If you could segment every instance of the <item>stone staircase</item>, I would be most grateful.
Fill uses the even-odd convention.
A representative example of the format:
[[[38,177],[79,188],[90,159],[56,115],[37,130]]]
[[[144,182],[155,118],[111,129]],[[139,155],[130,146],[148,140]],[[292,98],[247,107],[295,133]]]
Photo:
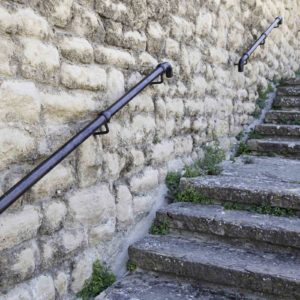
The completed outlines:
[[[257,125],[254,132],[262,138],[259,139],[253,139],[248,141],[248,145],[253,152],[269,155],[282,155],[296,158],[300,158],[300,109],[300,78],[297,79],[289,80],[282,83],[278,88],[276,97],[273,104],[273,109],[266,114],[265,119],[265,124]]]
[[[269,111],[266,117],[266,124],[260,125],[255,129],[264,138],[248,141],[256,155],[272,153],[290,157],[240,156],[235,162],[227,161],[223,163],[223,172],[217,176],[206,176],[195,178],[181,178],[180,190],[196,192],[200,203],[175,202],[157,212],[155,224],[163,224],[167,229],[166,235],[149,235],[129,248],[129,258],[138,268],[97,297],[97,299],[125,300],[129,299],[152,300],[223,299],[300,299],[300,162],[299,158],[300,148],[299,125],[294,125],[295,121],[300,120],[300,113],[296,110],[300,103],[300,81],[293,80],[280,87],[273,107],[280,110]]]

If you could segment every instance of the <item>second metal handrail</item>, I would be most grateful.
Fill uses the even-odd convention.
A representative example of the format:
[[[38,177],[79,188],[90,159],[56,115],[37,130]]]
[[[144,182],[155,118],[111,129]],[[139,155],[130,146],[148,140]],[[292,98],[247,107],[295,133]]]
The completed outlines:
[[[244,65],[246,65],[248,60],[251,55],[257,48],[257,47],[265,44],[265,41],[267,37],[273,29],[279,27],[283,22],[283,17],[280,16],[276,18],[275,19],[271,25],[268,28],[259,38],[242,56],[239,61],[238,66],[238,70],[239,72],[243,72],[244,70]]]

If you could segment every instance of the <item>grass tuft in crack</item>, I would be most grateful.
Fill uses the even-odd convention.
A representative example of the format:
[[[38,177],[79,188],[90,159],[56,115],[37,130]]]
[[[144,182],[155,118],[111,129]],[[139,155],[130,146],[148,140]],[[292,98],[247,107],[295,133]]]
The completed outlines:
[[[169,225],[170,227],[169,221],[165,220],[158,222],[157,221],[152,225],[150,229],[150,233],[153,235],[165,235],[169,234],[170,230]]]
[[[77,296],[82,298],[83,300],[87,300],[92,299],[98,295],[114,283],[116,279],[114,274],[107,268],[102,265],[99,260],[96,260],[93,264],[93,270],[91,278],[87,280],[86,281],[83,288],[77,295]]]

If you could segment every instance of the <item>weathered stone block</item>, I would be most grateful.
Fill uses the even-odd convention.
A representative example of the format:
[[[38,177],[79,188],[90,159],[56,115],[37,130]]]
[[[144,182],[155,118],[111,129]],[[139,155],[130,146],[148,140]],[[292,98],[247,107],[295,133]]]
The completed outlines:
[[[125,83],[124,76],[122,72],[114,68],[110,68],[108,71],[107,78],[107,90],[108,98],[113,100],[117,100],[120,97],[125,93]]]
[[[121,185],[117,187],[117,207],[116,205],[117,212],[117,216],[118,226],[122,228],[126,228],[126,226],[131,225],[133,221],[132,196],[127,186],[125,185]]]
[[[8,76],[14,75],[16,71],[16,67],[11,65],[12,61],[11,63],[12,58],[15,53],[15,47],[12,41],[8,39],[2,38],[0,41],[0,46],[1,50],[0,55],[0,74],[2,74]]]
[[[34,153],[36,148],[35,141],[30,135],[18,129],[9,128],[0,129],[0,146],[1,144],[0,153],[0,169],[2,169],[9,164],[17,161],[21,161],[25,159],[29,159],[32,154]]]
[[[52,170],[35,185],[32,189],[33,194],[35,198],[40,198],[53,196],[56,193],[67,190],[73,184],[75,180],[73,172],[71,167],[69,166],[64,166],[60,164],[60,165],[57,166]]]
[[[55,300],[55,289],[53,280],[51,276],[47,275],[42,275],[37,278],[33,280],[31,284],[34,297],[34,299],[39,300]]]
[[[116,220],[114,219],[110,219],[107,223],[96,226],[90,229],[89,236],[89,243],[92,245],[97,245],[102,242],[112,239],[115,233],[115,226]]]
[[[57,48],[51,45],[47,45],[37,40],[33,39],[22,39],[23,53],[21,60],[22,63],[21,68],[22,75],[27,78],[31,78],[41,82],[47,82],[56,81],[57,74],[60,66],[60,62],[59,55]]]
[[[9,33],[15,30],[16,30],[16,25],[15,20],[12,15],[8,12],[8,10],[3,7],[0,7],[0,30],[3,32],[9,32]]]
[[[47,38],[51,33],[50,27],[47,21],[42,17],[38,15],[30,8],[26,8],[24,9],[20,9],[14,14],[13,19],[14,17],[16,21],[17,30],[19,34],[28,36],[32,37],[43,38]]]
[[[158,171],[150,168],[147,168],[142,174],[134,176],[130,181],[130,190],[134,193],[146,192],[158,186]]]
[[[15,213],[3,214],[0,220],[0,251],[17,245],[26,240],[28,240],[36,236],[38,230],[41,224],[41,220],[40,211],[36,208],[32,206],[25,206],[23,210],[19,212]]]
[[[62,272],[58,272],[54,279],[54,283],[55,289],[58,295],[62,298],[67,294],[68,288],[68,283],[69,279],[67,274],[61,271]]]
[[[92,96],[78,92],[72,93],[60,92],[55,93],[42,93],[41,96],[42,104],[44,109],[43,110],[46,121],[50,123],[64,123],[81,120],[85,115],[87,115],[97,110],[97,103],[90,98]]]
[[[85,189],[72,193],[67,199],[69,207],[69,212],[72,218],[74,223],[78,223],[86,226],[99,224],[100,222],[104,223],[111,219],[115,218],[116,215],[115,200],[113,196],[106,185],[102,184],[95,187]]]
[[[153,146],[152,153],[152,160],[155,162],[162,162],[170,160],[174,152],[174,142],[172,141],[164,141],[161,143],[157,144]]]
[[[71,89],[85,89],[94,91],[101,90],[105,90],[107,85],[106,78],[106,71],[98,66],[94,65],[88,66],[79,66],[71,65],[63,62],[61,70],[61,78],[62,84]]]
[[[149,196],[141,196],[137,197],[134,197],[133,200],[133,210],[135,215],[149,213],[153,204],[155,199],[153,197]]]
[[[134,58],[129,52],[112,48],[107,48],[102,46],[98,46],[95,50],[95,60],[100,63],[105,64],[110,64],[115,65],[122,68],[127,68],[131,67],[135,65],[135,60]]]
[[[8,122],[13,121],[22,121],[28,123],[34,123],[39,121],[40,115],[40,103],[39,94],[37,89],[34,83],[22,81],[4,81],[0,87],[0,120]]]
[[[43,213],[44,215],[42,225],[43,231],[49,233],[54,232],[54,231],[59,229],[61,226],[67,213],[67,209],[65,203],[63,202],[53,201],[53,199],[50,203],[48,202],[43,203]]]
[[[93,53],[93,49],[91,45],[86,39],[74,37],[64,37],[60,45],[61,52],[63,56],[72,61],[76,62],[89,63],[93,62],[94,57]]]

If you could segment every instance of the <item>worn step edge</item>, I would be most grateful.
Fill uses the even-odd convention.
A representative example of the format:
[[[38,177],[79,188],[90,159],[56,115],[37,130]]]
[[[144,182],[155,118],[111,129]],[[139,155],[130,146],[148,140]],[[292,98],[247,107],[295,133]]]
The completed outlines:
[[[220,237],[245,239],[287,247],[291,247],[300,249],[300,218],[294,218],[279,217],[248,212],[247,211],[225,210],[222,206],[212,205],[204,205],[189,203],[181,203],[172,203],[164,208],[159,210],[156,215],[156,222],[161,223],[167,222],[168,226],[171,230],[176,230],[213,235]]]
[[[298,125],[294,123],[300,122],[300,111],[292,110],[271,110],[265,114],[265,123],[278,124],[285,124]]]
[[[260,124],[255,127],[255,133],[257,133],[263,136],[275,136],[296,138],[300,138],[300,126],[298,125],[287,125],[281,124],[283,125],[269,124]]]
[[[180,277],[141,270],[136,270],[136,271],[127,275],[119,280],[94,299],[97,300],[127,300],[131,299],[142,300],[190,300],[194,299],[203,300],[230,300],[234,299],[251,300],[270,300],[275,299],[261,294],[239,289],[234,287],[223,286],[210,284]]]
[[[279,96],[274,99],[273,106],[275,108],[282,108],[284,111],[284,108],[290,108],[288,109],[296,108],[300,108],[300,97],[294,96]]]
[[[277,91],[277,95],[282,96],[300,96],[300,85],[292,85],[288,86],[284,86],[278,87]]]
[[[180,190],[182,191],[186,189],[191,188],[200,194],[202,197],[213,200],[219,203],[223,203],[230,202],[253,205],[260,205],[264,204],[272,206],[296,210],[300,210],[300,184],[293,184],[284,182],[258,179],[252,178],[243,178],[232,176],[203,176],[205,177],[187,178],[181,178],[180,183]]]
[[[249,150],[259,152],[267,152],[284,156],[298,158],[300,157],[300,140],[293,139],[289,140],[280,140],[278,137],[278,140],[272,139],[274,140],[266,139],[253,139],[248,141],[247,143],[249,147]]]
[[[300,261],[294,257],[288,257],[281,254],[266,252],[255,251],[238,247],[234,247],[221,243],[215,243],[202,242],[195,239],[170,236],[150,236],[135,244],[129,248],[129,252],[130,260],[137,264],[141,269],[151,270],[199,280],[204,280],[208,282],[242,288],[256,292],[260,292],[277,295],[288,296],[292,299],[300,299]]]

